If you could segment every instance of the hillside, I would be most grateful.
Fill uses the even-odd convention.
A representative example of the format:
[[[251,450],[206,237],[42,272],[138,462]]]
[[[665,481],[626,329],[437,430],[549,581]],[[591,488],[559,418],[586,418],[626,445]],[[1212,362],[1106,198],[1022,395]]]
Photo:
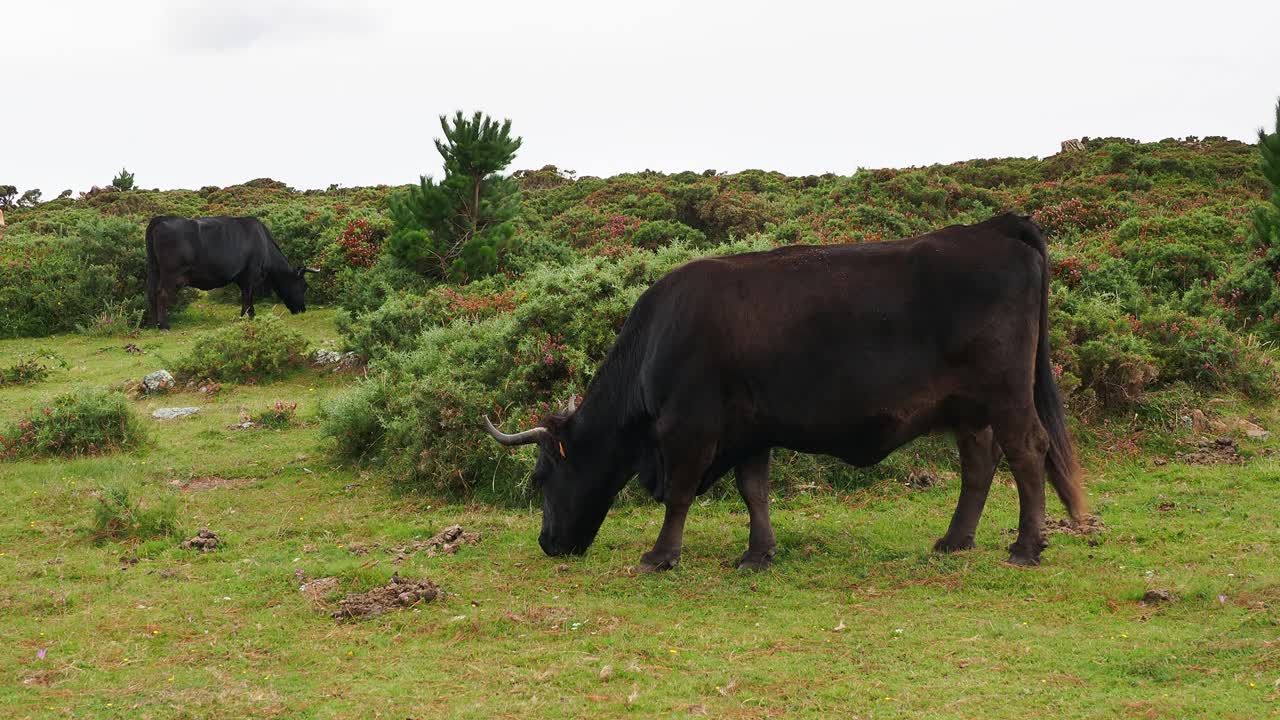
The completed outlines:
[[[1271,342],[1280,336],[1280,307],[1269,261],[1250,241],[1248,216],[1267,194],[1254,146],[1219,138],[1168,140],[1153,144],[1106,137],[1084,140],[1049,158],[979,160],[920,168],[859,170],[855,175],[790,177],[768,172],[635,173],[610,178],[578,177],[553,167],[514,173],[523,195],[516,236],[501,254],[499,274],[460,283],[432,284],[396,265],[380,247],[391,226],[385,203],[396,187],[297,192],[269,179],[195,191],[105,191],[13,210],[0,249],[0,337],[130,327],[141,317],[143,276],[142,228],[150,215],[250,214],[263,218],[290,260],[326,269],[312,284],[310,302],[336,305],[340,343],[370,360],[371,380],[337,402],[327,421],[339,458],[386,468],[411,482],[470,494],[483,483],[499,496],[518,497],[529,467],[475,438],[473,420],[483,414],[525,425],[587,386],[638,293],[669,268],[692,257],[796,243],[862,243],[908,236],[949,224],[979,221],[1005,209],[1031,214],[1046,231],[1055,265],[1052,324],[1055,369],[1081,433],[1102,443],[1163,445],[1158,438],[1212,398],[1262,407],[1278,387]]]

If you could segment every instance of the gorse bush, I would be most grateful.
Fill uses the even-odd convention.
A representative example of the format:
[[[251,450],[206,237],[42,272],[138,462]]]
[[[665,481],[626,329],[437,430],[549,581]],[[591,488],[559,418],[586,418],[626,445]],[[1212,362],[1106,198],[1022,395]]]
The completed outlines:
[[[29,457],[95,455],[136,447],[145,440],[145,433],[124,395],[118,392],[86,389],[56,397],[53,401],[0,431],[0,458],[9,460]]]
[[[173,365],[174,375],[181,380],[211,380],[219,382],[258,382],[282,376],[306,366],[308,346],[306,339],[273,316],[264,316],[255,320],[241,319],[225,327],[203,334],[197,338],[191,350]]]
[[[326,433],[334,439],[339,458],[385,466],[407,481],[445,492],[481,492],[490,498],[510,500],[519,496],[529,469],[527,457],[499,449],[479,428],[480,417],[487,414],[512,425],[531,425],[573,394],[582,393],[611,345],[633,303],[648,286],[672,268],[702,253],[678,245],[616,258],[585,258],[570,266],[533,271],[504,289],[491,284],[484,295],[474,286],[462,300],[441,294],[392,300],[383,309],[365,316],[351,328],[347,340],[374,346],[373,337],[388,344],[374,354],[377,369],[348,395],[324,409]],[[767,242],[757,239],[715,247],[716,255],[766,248]],[[395,328],[413,327],[414,331],[395,335]],[[458,303],[475,311],[457,312]]]
[[[141,311],[145,306],[144,292],[146,272],[145,248],[141,231],[134,223],[121,219],[105,217],[78,221],[73,235],[50,240],[36,240],[17,235],[0,245],[0,337],[34,336],[75,330],[78,324],[84,324],[106,311],[130,314]]]
[[[131,496],[126,487],[112,484],[99,490],[92,517],[91,534],[95,540],[147,540],[157,538],[178,536],[180,531],[177,519],[176,501],[171,497],[156,503],[152,507],[144,508]]]

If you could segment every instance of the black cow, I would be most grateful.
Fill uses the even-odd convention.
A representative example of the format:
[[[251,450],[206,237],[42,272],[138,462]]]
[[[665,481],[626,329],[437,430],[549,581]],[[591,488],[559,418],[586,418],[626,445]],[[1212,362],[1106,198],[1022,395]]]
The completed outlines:
[[[667,508],[655,546],[640,559],[643,570],[667,569],[678,562],[687,512],[694,499],[732,468],[750,516],[749,546],[737,566],[756,569],[769,566],[776,546],[768,510],[770,448],[832,455],[858,466],[871,466],[912,439],[938,430],[955,433],[962,465],[961,497],[947,532],[933,547],[942,552],[971,549],[996,465],[1004,454],[1013,472],[1021,505],[1018,536],[1010,548],[1009,563],[1038,565],[1043,547],[1045,474],[1074,520],[1082,517],[1086,506],[1052,368],[1048,338],[1047,303],[1050,273],[1043,236],[1030,218],[1006,214],[972,226],[954,226],[911,239],[851,246],[804,246],[693,261],[669,273],[640,297],[580,405],[547,417],[534,429],[505,435],[484,418],[488,433],[505,445],[539,443],[541,452],[532,479],[544,496],[540,545],[549,556],[586,552],[618,492],[633,475]]]
[[[293,314],[305,311],[306,272],[318,272],[311,268],[291,266],[262,222],[254,217],[229,217],[185,218],[165,216],[151,219],[146,232],[148,273],[147,280],[147,318],[164,330],[168,328],[168,310],[174,301],[178,289],[185,286],[209,290],[236,283],[241,291],[241,316],[255,317],[254,298],[261,289],[269,285]]]

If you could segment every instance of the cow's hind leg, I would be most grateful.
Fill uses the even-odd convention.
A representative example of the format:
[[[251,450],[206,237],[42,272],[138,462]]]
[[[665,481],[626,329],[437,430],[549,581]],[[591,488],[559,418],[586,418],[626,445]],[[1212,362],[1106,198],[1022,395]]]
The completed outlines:
[[[161,283],[158,293],[156,305],[157,305],[157,325],[159,329],[166,330],[170,329],[168,318],[169,309],[176,299],[177,287],[175,283]]]
[[[1001,448],[995,441],[992,429],[988,427],[978,431],[957,430],[955,434],[961,462],[961,487],[959,499],[948,530],[934,545],[934,550],[940,552],[951,552],[972,549],[974,545],[976,530],[983,511],[995,470],[1001,456]]]
[[[769,499],[770,485],[769,472],[770,452],[766,450],[739,464],[735,470],[735,478],[738,490],[747,506],[750,522],[748,549],[736,562],[736,568],[747,570],[763,570],[769,567],[775,554],[776,542],[769,515]]]
[[[1005,452],[1017,486],[1020,508],[1018,533],[1015,542],[1009,547],[1011,564],[1026,566],[1039,565],[1042,550],[1047,546],[1044,538],[1046,453],[1048,448],[1048,437],[1032,405],[1028,402],[1025,407],[1004,415],[1003,419],[992,423],[995,437]]]

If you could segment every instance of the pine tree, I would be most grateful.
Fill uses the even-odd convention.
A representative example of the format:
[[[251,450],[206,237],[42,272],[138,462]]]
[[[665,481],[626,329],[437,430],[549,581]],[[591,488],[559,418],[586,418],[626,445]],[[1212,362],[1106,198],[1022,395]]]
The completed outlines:
[[[133,190],[135,183],[134,174],[122,168],[118,175],[113,179],[111,185],[121,190]]]
[[[421,176],[419,185],[389,199],[389,208],[396,227],[386,243],[388,252],[401,263],[429,277],[465,281],[493,273],[497,268],[498,256],[514,235],[514,220],[519,209],[519,188],[512,179],[498,174],[510,164],[522,142],[521,137],[511,137],[511,120],[505,120],[500,124],[477,111],[469,120],[459,110],[453,118],[440,117],[444,138],[434,142],[444,161],[444,178],[439,183],[427,176]]]
[[[1258,131],[1258,145],[1260,153],[1260,168],[1271,187],[1270,206],[1259,208],[1255,211],[1253,219],[1257,241],[1264,247],[1272,247],[1280,244],[1280,100],[1276,106],[1275,130],[1269,135],[1264,128]]]

